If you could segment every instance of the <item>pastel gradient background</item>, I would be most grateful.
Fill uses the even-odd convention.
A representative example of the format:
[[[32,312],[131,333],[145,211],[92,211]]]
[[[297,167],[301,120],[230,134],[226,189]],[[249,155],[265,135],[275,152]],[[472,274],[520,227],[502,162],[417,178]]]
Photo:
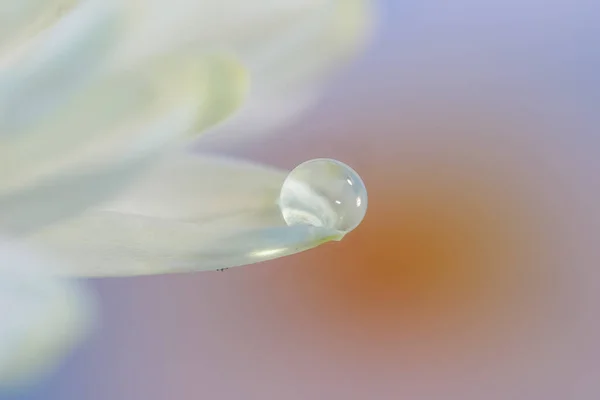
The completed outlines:
[[[378,2],[379,25],[371,46],[330,85],[322,102],[290,127],[276,134],[213,150],[290,168],[309,158],[332,157],[350,164],[361,174],[369,190],[369,211],[362,226],[343,240],[297,256],[224,272],[95,281],[91,283],[101,298],[100,327],[85,347],[74,353],[54,378],[20,395],[20,399],[102,400],[219,399],[381,399],[590,400],[600,398],[600,202],[600,41],[600,3],[594,0],[391,0]]]

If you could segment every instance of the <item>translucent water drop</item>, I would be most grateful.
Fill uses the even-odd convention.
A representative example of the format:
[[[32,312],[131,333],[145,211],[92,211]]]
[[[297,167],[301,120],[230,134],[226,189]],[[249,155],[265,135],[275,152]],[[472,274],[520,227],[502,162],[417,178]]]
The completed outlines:
[[[291,171],[284,182],[280,193],[279,204],[285,222],[289,225],[303,224],[333,229],[342,233],[346,233],[357,227],[364,218],[367,208],[367,192],[363,182],[360,177],[353,169],[341,162],[331,159],[314,159],[301,164]]]

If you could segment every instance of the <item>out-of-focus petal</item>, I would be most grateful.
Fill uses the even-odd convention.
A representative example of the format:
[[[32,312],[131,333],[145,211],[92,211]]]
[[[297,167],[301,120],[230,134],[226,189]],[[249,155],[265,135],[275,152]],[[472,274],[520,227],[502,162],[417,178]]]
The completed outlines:
[[[5,51],[23,43],[40,31],[46,28],[62,16],[64,12],[76,4],[79,0],[22,0],[18,1],[3,1],[0,5],[0,54]]]
[[[220,121],[238,107],[247,90],[246,76],[239,64],[226,57],[210,55],[216,49],[227,49],[242,57],[255,81],[254,102],[233,126],[245,125],[248,131],[278,124],[297,113],[315,98],[316,89],[308,84],[350,48],[365,19],[361,12],[348,13],[348,9],[362,9],[364,1],[298,0],[264,4],[260,7],[235,1],[228,8],[219,3],[198,3],[187,0],[140,2],[84,0],[31,43],[0,75],[0,129],[0,224],[6,233],[22,233],[77,213],[91,204],[103,201],[150,164],[186,127],[194,112],[201,114],[193,127],[197,132]],[[115,50],[115,38],[123,38]]]
[[[74,219],[38,232],[29,238],[32,244],[44,246],[64,259],[70,259],[72,269],[62,271],[75,276],[108,276],[152,274],[212,270],[254,263],[291,254],[311,248],[327,241],[341,238],[342,234],[327,227],[316,227],[303,224],[288,226],[282,216],[278,203],[281,187],[287,172],[254,164],[226,159],[189,156],[169,160],[153,171],[118,200],[100,209],[91,210]]]
[[[129,40],[121,47],[117,59],[125,64],[137,62],[154,54],[183,49],[190,53],[212,49],[224,49],[237,55],[248,68],[252,79],[252,86],[248,100],[236,114],[210,131],[216,133],[206,140],[236,139],[271,131],[293,121],[295,117],[317,102],[322,84],[336,69],[358,51],[368,38],[372,19],[372,2],[368,0],[287,0],[252,2],[233,0],[214,2],[199,2],[188,0],[175,0],[171,2],[129,0],[138,22]]]
[[[0,66],[0,139],[25,134],[35,123],[39,122],[64,106],[77,90],[83,89],[91,80],[99,75],[112,51],[119,42],[119,34],[123,33],[126,23],[126,16],[124,8],[114,4],[113,0],[85,0],[65,13],[47,29],[31,38],[12,52],[5,53]]]
[[[357,51],[367,40],[372,17],[371,2],[367,0],[328,0],[319,2],[301,19],[297,19],[280,26],[276,33],[268,38],[264,37],[251,48],[243,47],[239,49],[240,57],[247,62],[253,77],[280,89],[295,89],[314,84],[336,69],[341,61],[345,61]]]
[[[99,81],[92,87],[78,94],[57,113],[36,125],[28,132],[0,139],[0,227],[5,233],[22,233],[77,213],[94,203],[105,201],[173,146],[177,147],[191,138],[193,133],[201,131],[230,113],[242,100],[246,91],[247,83],[243,68],[232,58],[225,56],[191,58],[181,56],[158,60],[143,70],[123,71]]]
[[[327,7],[328,0],[262,0],[255,3],[241,0],[204,1],[186,0],[125,0],[135,18],[135,25],[120,51],[120,60],[130,62],[134,60],[183,49],[189,51],[219,50],[250,49],[254,45],[277,36],[291,22],[305,19],[317,10]]]
[[[52,369],[71,348],[79,343],[89,329],[93,309],[90,296],[74,281],[53,277],[51,271],[54,266],[30,253],[25,249],[5,241],[0,244],[0,390],[21,386],[40,378],[52,371]]]
[[[262,37],[251,45],[240,46],[237,50],[249,69],[253,83],[247,102],[229,119],[219,126],[210,131],[216,135],[207,136],[206,140],[238,139],[271,132],[293,122],[304,112],[318,102],[323,84],[332,73],[346,62],[364,46],[370,34],[373,17],[372,2],[367,0],[327,0],[312,3],[312,8],[305,11],[301,18],[296,18],[278,25],[273,25],[274,31],[267,37]]]

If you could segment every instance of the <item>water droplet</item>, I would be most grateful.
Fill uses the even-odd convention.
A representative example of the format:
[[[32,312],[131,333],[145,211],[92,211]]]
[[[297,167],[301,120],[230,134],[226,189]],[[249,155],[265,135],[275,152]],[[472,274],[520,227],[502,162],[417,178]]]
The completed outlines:
[[[367,209],[367,191],[360,177],[353,169],[341,162],[331,159],[314,159],[301,164],[291,171],[284,182],[280,193],[279,204],[285,222],[289,225],[302,224],[329,228],[344,233],[349,232],[358,226],[364,217]]]

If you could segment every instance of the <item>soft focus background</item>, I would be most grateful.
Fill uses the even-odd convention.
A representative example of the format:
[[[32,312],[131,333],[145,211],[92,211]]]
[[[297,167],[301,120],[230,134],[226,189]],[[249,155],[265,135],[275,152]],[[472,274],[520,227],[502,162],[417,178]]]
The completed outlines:
[[[89,342],[70,357],[55,377],[15,397],[21,399],[101,400],[160,399],[381,399],[590,400],[600,398],[600,251],[597,244],[600,233],[600,188],[598,150],[600,143],[600,3],[594,0],[470,0],[442,1],[390,0],[378,2],[379,26],[370,48],[330,84],[322,102],[291,126],[275,134],[224,146],[208,145],[200,150],[238,155],[290,169],[307,158],[332,157],[350,164],[361,174],[369,190],[369,210],[364,223],[344,240],[300,255],[250,267],[186,275],[100,280],[91,283],[101,299],[101,325]]]

